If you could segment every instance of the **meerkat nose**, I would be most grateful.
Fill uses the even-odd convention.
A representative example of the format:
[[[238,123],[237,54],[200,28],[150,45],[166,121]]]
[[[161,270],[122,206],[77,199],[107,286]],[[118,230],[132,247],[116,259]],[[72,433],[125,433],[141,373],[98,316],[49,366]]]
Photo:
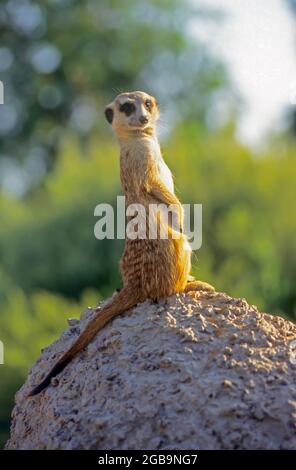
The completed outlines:
[[[148,122],[148,118],[145,116],[140,116],[139,121],[143,124],[147,124]]]

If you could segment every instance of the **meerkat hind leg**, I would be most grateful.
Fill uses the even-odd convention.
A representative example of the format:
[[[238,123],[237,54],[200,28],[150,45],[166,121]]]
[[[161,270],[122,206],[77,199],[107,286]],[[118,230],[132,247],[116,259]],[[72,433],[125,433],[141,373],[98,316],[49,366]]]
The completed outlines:
[[[208,283],[201,281],[193,280],[195,281],[193,281],[189,280],[184,290],[185,293],[187,293],[191,291],[201,291],[199,290],[210,292],[214,292],[215,290],[215,288],[211,285]]]

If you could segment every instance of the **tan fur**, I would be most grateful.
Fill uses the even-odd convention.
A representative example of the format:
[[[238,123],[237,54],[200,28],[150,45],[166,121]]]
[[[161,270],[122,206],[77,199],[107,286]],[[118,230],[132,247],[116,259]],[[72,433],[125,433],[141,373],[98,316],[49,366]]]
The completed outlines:
[[[142,92],[121,93],[107,108],[113,116],[112,125],[120,145],[120,163],[121,183],[126,199],[126,205],[135,204],[142,204],[148,212],[150,204],[158,204],[162,203],[168,206],[174,204],[176,216],[180,224],[180,231],[176,231],[170,224],[166,227],[170,236],[166,239],[126,239],[125,247],[120,266],[123,282],[123,289],[112,298],[110,304],[100,309],[96,309],[93,318],[69,350],[62,356],[42,382],[31,391],[30,396],[38,393],[49,385],[51,378],[61,372],[77,353],[87,346],[100,329],[115,316],[120,314],[147,298],[157,299],[180,292],[200,289],[209,290],[215,290],[209,284],[198,281],[190,281],[191,259],[191,253],[186,236],[182,233],[183,221],[183,210],[180,202],[174,193],[173,179],[170,171],[164,161],[161,154],[155,131],[156,122],[159,116],[158,106],[155,98]],[[131,116],[126,116],[124,112],[120,111],[120,106],[127,101],[134,104],[135,110]],[[140,123],[140,116],[144,116],[149,120],[144,125]],[[162,225],[166,223],[158,212],[157,217]],[[144,106],[147,100],[153,105],[148,109]]]

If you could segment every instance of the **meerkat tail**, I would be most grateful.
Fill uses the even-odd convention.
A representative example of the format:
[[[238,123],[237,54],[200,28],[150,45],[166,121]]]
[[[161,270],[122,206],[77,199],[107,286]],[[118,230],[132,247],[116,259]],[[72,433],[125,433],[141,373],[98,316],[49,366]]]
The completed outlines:
[[[33,396],[38,394],[50,384],[52,378],[59,374],[71,361],[77,353],[86,347],[100,330],[114,317],[121,314],[138,303],[143,299],[132,290],[124,286],[114,297],[109,304],[105,306],[101,309],[97,309],[94,317],[87,325],[84,330],[70,348],[64,353],[41,383],[31,390],[28,396]]]

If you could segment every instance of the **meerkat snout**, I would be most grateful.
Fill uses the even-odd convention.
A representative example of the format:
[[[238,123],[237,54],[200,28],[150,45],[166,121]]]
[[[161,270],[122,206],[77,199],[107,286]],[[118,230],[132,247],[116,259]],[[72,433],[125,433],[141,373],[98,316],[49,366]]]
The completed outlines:
[[[148,117],[144,115],[142,116],[140,116],[139,119],[140,123],[145,124],[147,124],[149,121]]]

